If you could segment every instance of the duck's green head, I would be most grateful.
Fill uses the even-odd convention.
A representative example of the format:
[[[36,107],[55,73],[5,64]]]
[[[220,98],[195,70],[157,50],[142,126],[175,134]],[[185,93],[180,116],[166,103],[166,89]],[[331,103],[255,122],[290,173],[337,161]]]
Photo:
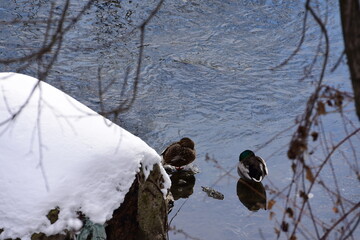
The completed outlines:
[[[241,161],[251,156],[255,156],[254,152],[250,150],[246,150],[242,152],[239,157],[239,161]]]

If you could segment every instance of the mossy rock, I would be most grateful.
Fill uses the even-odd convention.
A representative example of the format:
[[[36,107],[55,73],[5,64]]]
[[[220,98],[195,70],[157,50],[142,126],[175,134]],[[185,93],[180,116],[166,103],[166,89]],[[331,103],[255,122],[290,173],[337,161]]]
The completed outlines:
[[[159,165],[155,164],[149,176],[146,180],[144,175],[141,171],[136,176],[136,178],[129,191],[126,195],[124,201],[119,208],[114,211],[113,216],[107,223],[106,229],[107,239],[110,240],[124,239],[131,240],[166,240],[167,222],[167,214],[168,208],[161,190],[164,182]]]
[[[31,240],[71,240],[70,234],[69,233],[65,234],[67,235],[59,234],[48,236],[43,233],[35,233],[31,235]]]
[[[58,217],[60,210],[58,207],[55,208],[49,211],[48,215],[47,213],[47,217],[52,225],[54,223],[58,220]]]
[[[142,239],[151,239],[157,240],[166,239],[167,215],[167,209],[161,188],[163,185],[163,180],[159,165],[154,165],[153,169],[147,180],[142,183],[140,183],[138,201],[138,213],[137,217],[141,231]]]

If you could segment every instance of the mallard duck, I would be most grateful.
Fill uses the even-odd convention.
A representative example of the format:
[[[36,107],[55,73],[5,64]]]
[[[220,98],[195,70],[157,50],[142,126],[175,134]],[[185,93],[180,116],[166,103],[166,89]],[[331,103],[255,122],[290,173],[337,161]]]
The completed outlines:
[[[257,182],[261,182],[266,175],[268,174],[268,170],[265,162],[261,157],[257,156],[250,150],[246,150],[241,153],[239,157],[239,161],[237,169],[239,176],[243,178]]]
[[[194,148],[195,145],[193,141],[189,138],[185,137],[186,138],[182,138],[179,142],[175,142],[168,146],[161,154],[162,155],[164,164],[167,164],[176,167],[177,169],[181,169],[181,167],[190,163],[194,161],[196,157],[196,152]]]

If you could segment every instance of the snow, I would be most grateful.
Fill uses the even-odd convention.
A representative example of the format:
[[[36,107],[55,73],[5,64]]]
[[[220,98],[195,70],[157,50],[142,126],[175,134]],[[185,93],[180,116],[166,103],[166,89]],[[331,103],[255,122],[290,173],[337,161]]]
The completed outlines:
[[[65,229],[78,231],[82,224],[77,218],[76,212],[80,211],[88,216],[92,222],[102,224],[112,217],[113,210],[119,207],[135,178],[136,173],[140,171],[140,165],[147,178],[154,163],[160,163],[160,156],[142,140],[96,113],[66,94],[44,82],[40,82],[36,79],[25,75],[14,73],[0,73],[0,229],[5,230],[0,235],[0,239],[13,238],[30,239],[31,234],[35,232],[42,232],[49,235],[59,233]],[[47,213],[56,207],[60,208],[59,220],[52,224],[46,217]],[[163,190],[164,196],[170,185],[170,180],[164,169],[160,167],[165,181]]]

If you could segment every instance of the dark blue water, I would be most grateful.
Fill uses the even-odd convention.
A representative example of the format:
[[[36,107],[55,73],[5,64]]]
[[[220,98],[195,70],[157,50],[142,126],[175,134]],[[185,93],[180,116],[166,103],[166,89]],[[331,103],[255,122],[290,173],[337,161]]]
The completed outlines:
[[[269,211],[261,210],[252,213],[240,202],[236,193],[237,175],[235,168],[228,177],[219,179],[223,172],[212,163],[205,161],[206,154],[216,159],[223,168],[228,170],[235,166],[240,152],[248,148],[256,150],[268,163],[269,175],[263,182],[267,189],[268,200],[272,197],[269,188],[284,188],[292,178],[291,163],[286,157],[287,147],[293,130],[288,131],[264,145],[272,137],[294,124],[296,118],[304,110],[307,99],[314,88],[313,81],[317,79],[321,64],[320,57],[314,66],[313,77],[300,81],[317,51],[321,32],[310,16],[305,41],[298,55],[286,65],[273,71],[272,69],[286,59],[296,47],[301,36],[304,14],[304,3],[300,1],[179,1],[165,1],[160,11],[146,28],[144,55],[137,99],[129,111],[121,114],[116,120],[122,127],[139,136],[159,152],[168,144],[185,136],[191,137],[196,143],[197,157],[196,164],[201,172],[197,174],[193,193],[189,198],[177,200],[169,218],[172,226],[194,238],[203,239],[259,239],[261,234],[265,239],[274,238],[275,221],[269,219]],[[119,93],[128,68],[130,92],[139,50],[139,31],[133,31],[146,17],[158,2],[150,1],[96,1],[94,5],[65,37],[61,52],[47,79],[52,84],[65,91],[93,109],[100,111],[97,76],[99,69],[104,83],[116,79],[115,85],[104,95],[105,108],[110,109],[123,100]],[[42,44],[45,22],[25,24],[0,25],[0,58],[15,57],[33,51]],[[10,4],[0,3],[1,20],[28,19],[47,20],[49,5],[45,0],[30,4],[26,1],[10,1]],[[331,54],[329,68],[335,64],[343,49],[337,1],[328,1],[327,24],[331,41]],[[354,201],[360,196],[357,182],[348,169],[336,168],[341,178],[339,184],[345,196]],[[333,74],[327,71],[326,83],[351,91],[346,64],[342,63]],[[320,188],[315,188],[313,201],[321,218],[333,217],[332,206]],[[23,69],[20,64],[0,65],[0,71],[18,71],[36,76],[37,62]],[[324,120],[334,132],[333,139],[341,139],[342,121],[333,114]],[[212,186],[225,195],[224,201],[208,198],[200,186]],[[168,233],[171,240],[184,239],[186,235],[174,229]],[[285,200],[280,198],[273,210],[278,217],[282,216],[281,202]],[[83,3],[72,3],[70,16],[75,16]],[[326,4],[319,4],[313,7],[325,18]],[[331,177],[330,173],[324,175],[324,181]],[[350,112],[348,118],[357,119]]]

